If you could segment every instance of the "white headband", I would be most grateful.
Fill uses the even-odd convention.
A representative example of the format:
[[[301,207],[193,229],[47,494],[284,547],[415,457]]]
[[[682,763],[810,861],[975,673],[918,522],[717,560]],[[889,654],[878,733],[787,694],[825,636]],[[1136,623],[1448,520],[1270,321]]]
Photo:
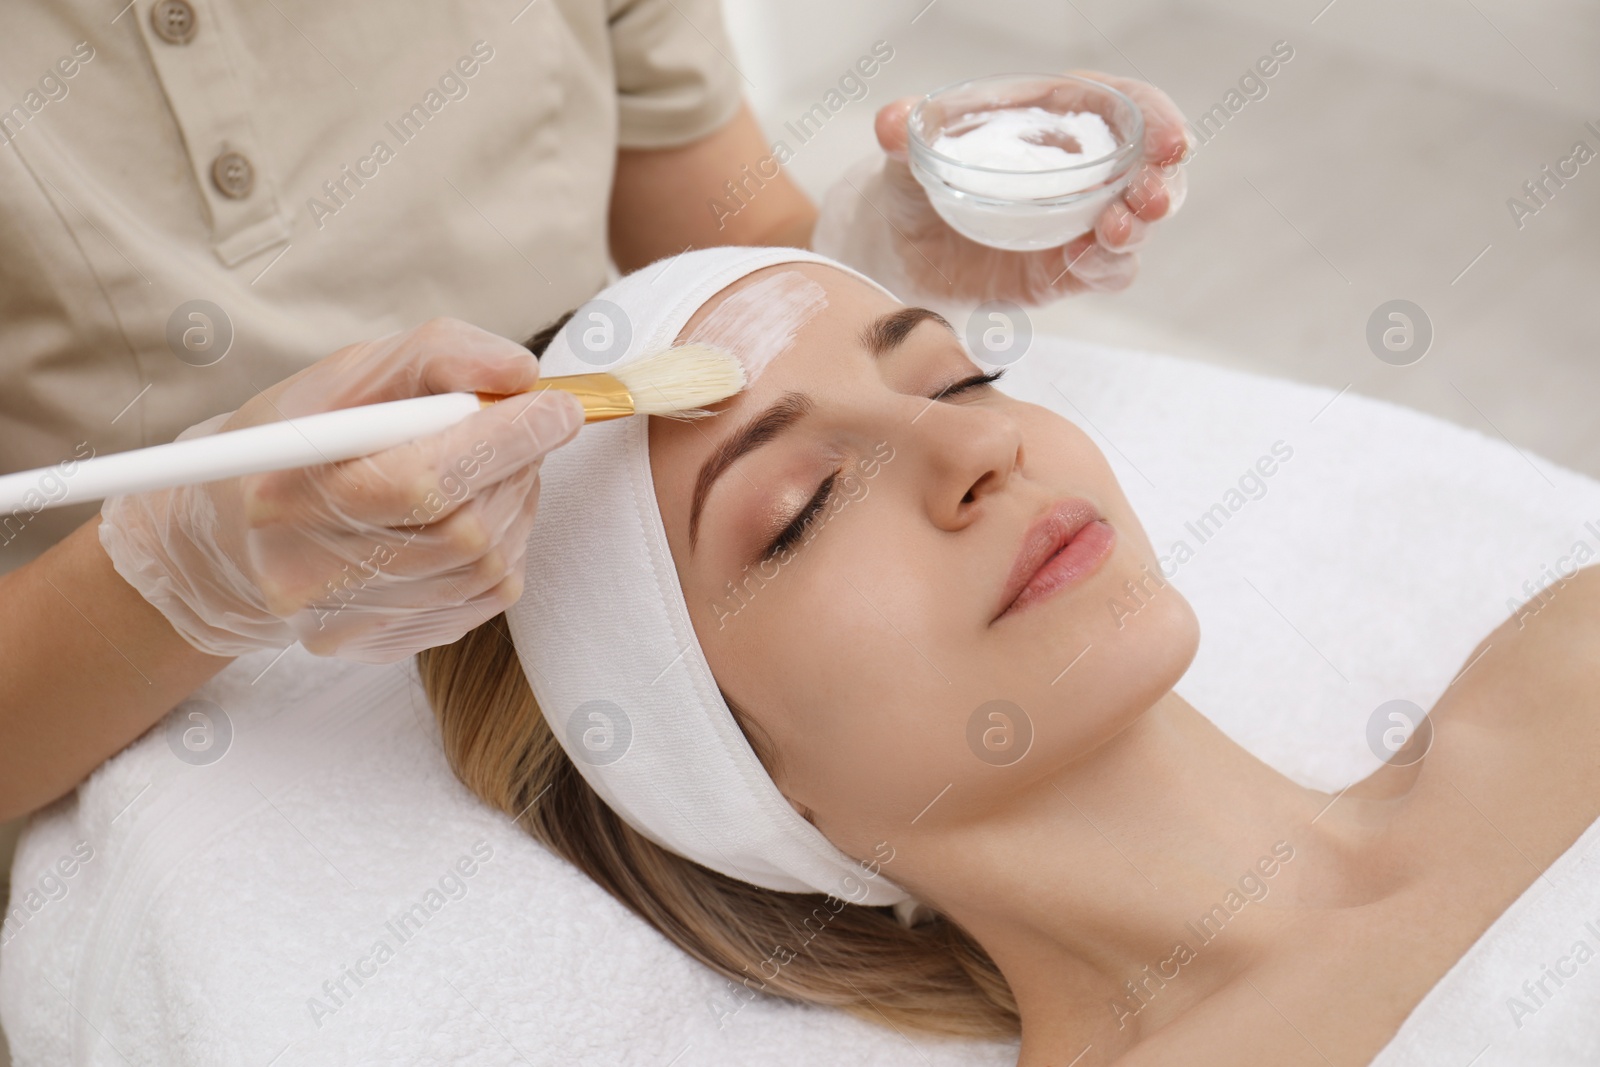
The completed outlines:
[[[790,806],[755,755],[719,691],[690,619],[655,495],[648,453],[648,419],[629,417],[590,425],[542,461],[537,515],[527,545],[525,594],[506,612],[515,648],[544,716],[576,767],[603,800],[633,828],[665,849],[744,882],[778,891],[827,893],[858,904],[897,905],[903,923],[914,899],[880,873],[843,853]],[[823,263],[854,275],[893,297],[881,285],[832,260],[800,248],[716,248],[692,251],[633,272],[596,295],[551,342],[541,359],[541,376],[594,372],[670,347],[695,311],[726,286],[761,268],[795,262]]]

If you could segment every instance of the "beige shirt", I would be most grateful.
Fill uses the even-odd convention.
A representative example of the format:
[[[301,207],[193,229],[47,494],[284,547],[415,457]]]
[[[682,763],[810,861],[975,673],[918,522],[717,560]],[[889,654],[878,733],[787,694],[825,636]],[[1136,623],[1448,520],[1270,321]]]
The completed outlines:
[[[740,103],[740,86],[717,0],[136,0],[119,13],[117,0],[8,0],[0,17],[0,473],[163,442],[342,346],[446,314],[518,340],[595,293],[607,280],[606,217],[617,148],[685,144],[727,123]],[[99,510],[94,504],[0,515],[0,572],[21,565]]]

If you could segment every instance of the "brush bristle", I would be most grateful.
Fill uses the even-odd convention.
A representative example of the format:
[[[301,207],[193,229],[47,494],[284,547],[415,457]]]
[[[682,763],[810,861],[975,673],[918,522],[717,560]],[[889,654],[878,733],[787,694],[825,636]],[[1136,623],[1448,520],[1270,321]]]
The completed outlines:
[[[746,378],[743,366],[735,355],[706,344],[690,343],[661,351],[608,371],[625,385],[634,399],[636,413],[697,418],[715,414],[701,407],[730,397],[745,388]]]

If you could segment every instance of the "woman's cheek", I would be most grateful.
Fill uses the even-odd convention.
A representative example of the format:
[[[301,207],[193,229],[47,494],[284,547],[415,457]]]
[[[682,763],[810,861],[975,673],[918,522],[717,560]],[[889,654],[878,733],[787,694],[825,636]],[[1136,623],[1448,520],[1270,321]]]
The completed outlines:
[[[1087,450],[1098,453],[1098,448],[1082,429],[1070,420],[1043,406],[1023,401],[1012,401],[1013,414],[1022,428],[1025,446],[1032,446],[1035,455],[1053,454],[1065,457],[1082,457]]]

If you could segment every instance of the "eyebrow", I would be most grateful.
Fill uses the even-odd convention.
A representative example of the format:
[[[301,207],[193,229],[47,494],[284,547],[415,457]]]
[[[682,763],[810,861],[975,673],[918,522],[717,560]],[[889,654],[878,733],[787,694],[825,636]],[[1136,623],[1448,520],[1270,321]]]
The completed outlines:
[[[937,312],[927,308],[910,306],[886,314],[868,324],[860,334],[861,343],[876,358],[881,358],[901,345],[918,324],[925,321],[936,321],[953,334],[955,332],[948,321]]]
[[[698,527],[703,507],[716,480],[739,459],[774,439],[800,421],[814,407],[811,398],[803,393],[789,391],[758,415],[748,420],[714,449],[699,471],[691,499],[689,526],[691,552],[697,541]],[[917,325],[925,321],[936,321],[954,336],[954,330],[943,316],[930,309],[912,306],[886,313],[866,325],[859,336],[860,342],[875,359],[881,358],[901,346]]]

